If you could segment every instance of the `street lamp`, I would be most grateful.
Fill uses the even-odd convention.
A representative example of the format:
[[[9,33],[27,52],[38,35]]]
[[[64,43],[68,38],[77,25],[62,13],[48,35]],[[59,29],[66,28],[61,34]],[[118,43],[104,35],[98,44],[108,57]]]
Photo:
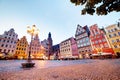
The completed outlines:
[[[38,30],[34,24],[30,29],[29,25],[27,28],[27,33],[31,35],[30,50],[29,49],[28,59],[26,63],[22,63],[22,67],[28,68],[33,67],[34,67],[35,63],[34,64],[31,60],[31,44],[34,36],[37,35],[38,35],[39,31],[39,28]]]

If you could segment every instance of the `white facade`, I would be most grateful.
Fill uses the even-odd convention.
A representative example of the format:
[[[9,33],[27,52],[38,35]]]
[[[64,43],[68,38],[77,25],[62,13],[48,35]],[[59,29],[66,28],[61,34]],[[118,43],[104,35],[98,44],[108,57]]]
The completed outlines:
[[[16,43],[18,39],[18,36],[15,32],[13,28],[8,31],[5,31],[3,35],[0,35],[0,52],[4,54],[6,54],[10,53],[14,54],[16,49]]]
[[[60,45],[60,58],[63,59],[68,58],[72,58],[73,57],[72,54],[71,39],[72,38],[70,38],[66,40],[61,42]]]

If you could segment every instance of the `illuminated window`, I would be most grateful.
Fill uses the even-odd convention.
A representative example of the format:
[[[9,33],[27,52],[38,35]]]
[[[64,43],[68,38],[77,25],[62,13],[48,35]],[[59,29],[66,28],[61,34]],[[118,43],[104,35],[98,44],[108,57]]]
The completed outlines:
[[[117,48],[117,45],[114,45],[114,48]]]

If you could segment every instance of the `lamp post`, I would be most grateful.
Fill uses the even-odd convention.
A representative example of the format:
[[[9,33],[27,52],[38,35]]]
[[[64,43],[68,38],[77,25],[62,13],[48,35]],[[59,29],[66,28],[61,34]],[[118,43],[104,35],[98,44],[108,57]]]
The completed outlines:
[[[31,39],[29,51],[28,58],[26,63],[22,63],[22,67],[28,68],[33,67],[34,67],[35,63],[34,64],[31,60],[31,44],[34,36],[38,34],[39,32],[39,28],[38,30],[34,24],[30,29],[29,25],[27,28],[29,29],[27,29],[27,33],[31,35]]]

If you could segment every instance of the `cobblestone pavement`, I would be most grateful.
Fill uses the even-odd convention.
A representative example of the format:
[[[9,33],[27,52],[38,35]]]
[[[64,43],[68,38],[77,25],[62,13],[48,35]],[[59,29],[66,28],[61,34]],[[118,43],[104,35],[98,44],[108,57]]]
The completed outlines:
[[[93,62],[89,63],[90,62],[83,64],[78,64],[66,66],[58,67],[47,68],[41,69],[31,68],[33,69],[27,69],[20,71],[14,71],[0,72],[0,80],[120,80],[120,59],[109,59],[105,60],[94,60]]]

